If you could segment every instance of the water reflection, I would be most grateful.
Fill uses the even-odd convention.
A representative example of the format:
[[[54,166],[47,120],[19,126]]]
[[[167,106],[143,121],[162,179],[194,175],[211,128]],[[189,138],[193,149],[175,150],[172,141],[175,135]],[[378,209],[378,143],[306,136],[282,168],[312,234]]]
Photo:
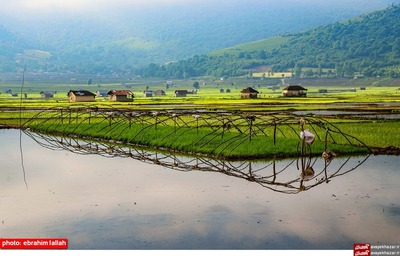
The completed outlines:
[[[302,193],[298,193],[301,180],[302,159],[268,162],[226,162],[208,159],[219,171],[208,170],[200,171],[208,162],[180,156],[164,161],[165,154],[158,153],[141,161],[134,159],[129,155],[120,157],[117,152],[122,145],[104,145],[103,157],[72,148],[74,153],[64,150],[57,144],[50,144],[38,136],[38,141],[52,150],[46,149],[24,134],[22,138],[28,191],[23,181],[19,152],[19,132],[15,130],[0,130],[0,225],[1,237],[67,237],[71,249],[343,249],[352,250],[354,243],[397,244],[400,231],[400,174],[399,170],[400,158],[395,156],[372,156],[354,171],[350,171],[363,161],[365,157],[345,158],[334,158],[327,167],[328,180],[323,172],[326,162],[321,158],[303,158],[303,164],[314,169],[314,176],[310,179],[305,177],[303,183],[306,187],[317,183],[315,179],[324,179],[323,184],[315,186]],[[296,180],[294,189],[255,182],[262,180],[277,183],[285,183]],[[295,191],[296,195],[279,193],[266,189],[264,185],[274,189]],[[167,167],[155,164],[156,161],[169,163]],[[143,157],[150,152],[138,150]],[[178,171],[171,171],[175,164]]]
[[[369,158],[369,154],[361,160],[351,161],[351,157],[345,158],[345,161],[340,161],[340,163],[332,165],[333,155],[321,157],[301,156],[296,159],[288,161],[282,161],[274,160],[258,162],[252,161],[228,161],[219,159],[200,157],[189,157],[166,152],[154,152],[141,148],[135,148],[122,146],[118,144],[114,144],[90,141],[68,137],[67,138],[24,131],[26,135],[31,138],[43,147],[53,150],[63,150],[83,155],[89,155],[93,154],[111,158],[117,157],[130,158],[184,172],[192,171],[215,172],[242,179],[258,184],[265,188],[278,192],[289,194],[296,194],[302,191],[308,190],[324,183],[330,182],[333,178],[344,175],[360,167]],[[298,172],[291,172],[295,168]]]

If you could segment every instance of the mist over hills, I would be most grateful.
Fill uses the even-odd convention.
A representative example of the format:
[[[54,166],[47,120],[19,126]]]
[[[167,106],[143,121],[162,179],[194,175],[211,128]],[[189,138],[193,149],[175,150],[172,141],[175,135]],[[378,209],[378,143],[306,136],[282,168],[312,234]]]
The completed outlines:
[[[351,19],[312,29],[302,32],[282,35],[235,46],[213,52],[207,55],[197,55],[188,59],[162,66],[150,65],[142,70],[142,76],[191,77],[209,75],[214,77],[251,75],[253,71],[261,71],[267,74],[278,72],[291,72],[291,76],[301,77],[305,76],[312,77],[317,76],[334,77],[377,76],[391,77],[395,78],[400,77],[400,5],[394,5],[385,9],[362,15]]]
[[[24,9],[17,7],[7,9],[7,3],[0,11],[0,71],[13,72],[27,61],[31,70],[47,72],[68,72],[99,74],[133,74],[137,69],[150,63],[161,64],[186,58],[239,44],[267,38],[271,36],[297,32],[342,20],[375,10],[385,8],[393,2],[389,0],[378,0],[374,1],[360,0],[349,1],[341,0],[334,1],[294,0],[279,1],[261,0],[246,1],[242,0],[225,1],[173,1],[167,2],[157,1],[153,4],[127,5],[121,0],[115,1],[115,5],[101,4],[105,1],[93,2],[89,1],[81,9],[62,7]]]

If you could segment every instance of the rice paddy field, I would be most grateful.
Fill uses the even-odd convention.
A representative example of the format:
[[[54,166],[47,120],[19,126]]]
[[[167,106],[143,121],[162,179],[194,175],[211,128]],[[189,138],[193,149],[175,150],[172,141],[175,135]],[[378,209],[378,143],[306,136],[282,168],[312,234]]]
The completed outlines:
[[[219,80],[212,81],[199,79],[176,81],[171,86],[167,86],[165,81],[144,81],[127,83],[73,84],[25,83],[23,88],[17,84],[3,84],[0,96],[0,126],[26,126],[39,131],[57,133],[65,135],[72,134],[106,140],[119,141],[139,145],[171,149],[183,152],[195,152],[205,154],[216,154],[226,157],[245,157],[256,158],[277,155],[286,156],[295,155],[298,145],[298,135],[283,136],[281,145],[271,147],[271,136],[255,136],[251,143],[247,137],[235,141],[240,144],[233,150],[228,150],[220,145],[230,138],[238,138],[237,130],[222,130],[223,134],[219,140],[201,140],[212,129],[203,125],[200,129],[193,124],[180,136],[169,136],[175,129],[173,123],[160,122],[156,128],[150,127],[144,136],[134,136],[144,126],[129,124],[130,130],[121,124],[117,127],[108,129],[103,127],[113,125],[101,119],[92,118],[89,123],[86,116],[81,114],[74,123],[53,125],[45,121],[43,125],[31,121],[41,112],[40,119],[45,117],[44,111],[61,109],[80,109],[91,108],[108,109],[134,112],[153,111],[189,111],[201,113],[214,113],[221,111],[235,114],[265,116],[283,114],[323,118],[345,133],[356,138],[370,148],[400,148],[400,138],[399,134],[400,120],[400,87],[395,84],[383,86],[375,83],[368,85],[350,84],[346,85],[301,85],[307,89],[307,97],[281,97],[282,86],[272,86],[266,83],[254,84],[253,80],[246,82]],[[94,93],[99,90],[107,91],[121,89],[134,91],[134,102],[110,102],[107,97],[96,97],[95,102],[70,103],[67,96],[68,90],[88,90]],[[365,153],[365,149],[349,146],[347,142],[336,138],[339,143],[334,147],[338,152],[349,153]],[[259,92],[257,99],[240,99],[241,90],[250,85]],[[185,97],[174,97],[174,91],[180,89],[193,90],[194,81],[200,81],[200,88],[193,94],[189,94]],[[166,96],[144,97],[144,90],[165,90]],[[54,97],[46,99],[41,96],[42,91],[55,91]],[[319,142],[314,152],[320,154],[324,149],[324,142]],[[48,111],[48,120],[61,118]],[[286,124],[281,124],[278,128],[284,131]],[[154,120],[149,122],[158,123]]]
[[[0,82],[0,107],[12,106],[19,103],[21,96],[25,106],[38,104],[45,105],[69,103],[67,94],[69,90],[78,90],[83,89],[93,92],[126,89],[130,90],[136,95],[133,105],[144,104],[181,104],[185,103],[194,104],[217,104],[228,105],[233,103],[238,104],[269,104],[274,103],[278,104],[291,103],[327,104],[336,103],[400,102],[400,88],[398,80],[368,80],[364,79],[352,80],[314,80],[268,79],[264,80],[256,79],[220,79],[201,78],[197,79],[171,81],[172,85],[167,86],[167,82],[163,80],[148,80],[144,79],[125,82],[110,81],[106,82],[93,80],[92,84],[88,85],[86,80],[82,79],[75,82],[45,81],[43,82],[26,80],[21,92],[21,82]],[[282,89],[286,86],[281,83],[299,84],[307,89],[307,98],[293,98],[281,97]],[[240,99],[240,93],[243,89],[251,86],[259,92],[258,99]],[[186,97],[174,98],[174,91],[179,89],[194,90],[193,85],[196,81],[200,84],[196,94],[190,94]],[[143,93],[146,90],[165,90],[166,96],[146,98]],[[40,92],[55,92],[54,98],[43,99]],[[95,100],[100,104],[108,102],[108,98],[99,97]]]

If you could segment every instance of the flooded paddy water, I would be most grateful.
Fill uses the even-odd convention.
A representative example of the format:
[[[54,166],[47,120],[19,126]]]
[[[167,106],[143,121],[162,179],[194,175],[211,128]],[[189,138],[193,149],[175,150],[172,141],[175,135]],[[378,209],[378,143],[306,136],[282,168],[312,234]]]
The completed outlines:
[[[289,159],[280,161],[246,162],[231,162],[169,155],[103,145],[82,145],[66,140],[59,140],[23,133],[18,130],[0,130],[0,160],[0,237],[58,237],[69,238],[69,249],[344,249],[351,250],[354,243],[389,244],[398,244],[400,229],[400,156],[360,156],[348,158],[334,158],[328,165],[322,157],[313,159]],[[302,177],[300,169],[302,164],[313,169],[314,177]],[[22,149],[22,159],[20,152],[20,134]]]

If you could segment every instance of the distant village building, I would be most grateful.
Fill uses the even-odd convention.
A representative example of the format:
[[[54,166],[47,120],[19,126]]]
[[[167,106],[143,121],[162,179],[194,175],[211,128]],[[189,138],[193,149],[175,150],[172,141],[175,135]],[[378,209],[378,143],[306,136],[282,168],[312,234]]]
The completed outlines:
[[[112,90],[107,93],[110,101],[127,102],[132,102],[133,100],[134,95],[132,91],[128,90]]]
[[[143,96],[146,97],[153,97],[154,95],[154,91],[148,90],[147,90],[143,92]]]
[[[95,96],[97,96],[93,93],[85,90],[70,90],[67,95],[68,95],[69,99],[69,102],[88,102],[95,101]]]
[[[241,97],[242,99],[247,98],[257,98],[259,92],[253,88],[252,87],[248,87],[244,89],[241,92]]]
[[[108,97],[108,92],[110,91],[106,90],[98,90],[96,93],[96,97]]]
[[[41,91],[40,93],[41,97],[46,99],[50,98],[54,98],[54,96],[55,92],[47,91]]]
[[[174,95],[176,97],[186,97],[188,93],[188,91],[186,90],[175,90]]]
[[[284,88],[281,95],[285,97],[306,97],[307,95],[307,89],[303,88],[302,86],[296,85],[291,85]]]
[[[165,96],[166,94],[164,90],[156,90],[154,93],[155,96]]]

